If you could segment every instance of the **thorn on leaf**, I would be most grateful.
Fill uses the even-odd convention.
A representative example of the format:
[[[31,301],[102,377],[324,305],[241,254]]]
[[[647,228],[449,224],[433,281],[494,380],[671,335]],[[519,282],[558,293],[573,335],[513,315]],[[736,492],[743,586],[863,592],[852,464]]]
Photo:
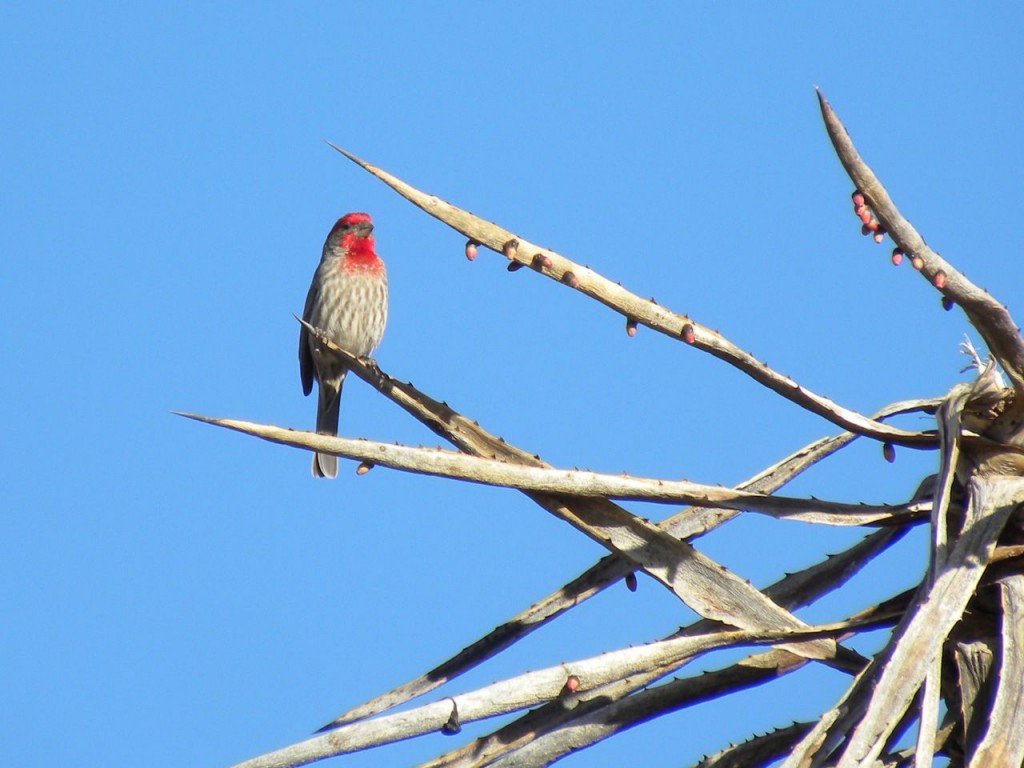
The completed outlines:
[[[462,729],[457,707],[455,700],[453,698],[452,703],[452,712],[447,722],[441,728],[442,732],[447,735],[454,735],[460,733]]]
[[[531,266],[535,269],[539,271],[543,269],[550,269],[552,265],[551,258],[541,253],[537,253],[532,257]]]

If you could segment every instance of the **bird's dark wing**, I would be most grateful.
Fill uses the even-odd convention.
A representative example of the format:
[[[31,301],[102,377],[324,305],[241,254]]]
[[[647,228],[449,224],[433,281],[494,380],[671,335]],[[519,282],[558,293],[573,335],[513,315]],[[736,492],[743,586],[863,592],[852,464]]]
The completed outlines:
[[[309,342],[309,333],[305,326],[300,326],[299,345],[298,351],[302,386],[304,395],[308,396],[312,390],[314,375],[314,367]],[[318,297],[317,286],[318,282],[314,277],[307,295],[302,317],[308,322],[311,316],[311,311]]]

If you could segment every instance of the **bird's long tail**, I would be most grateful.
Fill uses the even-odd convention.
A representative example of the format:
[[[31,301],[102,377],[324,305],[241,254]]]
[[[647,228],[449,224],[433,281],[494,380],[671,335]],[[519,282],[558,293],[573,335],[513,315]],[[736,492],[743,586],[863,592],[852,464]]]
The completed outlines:
[[[336,435],[338,430],[339,418],[340,395],[345,376],[343,374],[336,384],[332,381],[325,383],[321,381],[318,388],[318,404],[316,430],[318,434]],[[311,470],[314,477],[337,478],[337,457],[329,454],[315,453],[313,457]]]

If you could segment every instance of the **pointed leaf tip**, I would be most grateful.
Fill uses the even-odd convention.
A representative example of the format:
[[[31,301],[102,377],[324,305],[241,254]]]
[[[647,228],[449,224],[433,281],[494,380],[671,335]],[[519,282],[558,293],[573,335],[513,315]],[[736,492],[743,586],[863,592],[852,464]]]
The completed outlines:
[[[330,722],[314,731],[314,734],[320,734],[334,729],[340,725],[337,719]]]
[[[216,424],[217,420],[211,417],[189,412],[177,411],[171,411],[172,414],[203,423]]]
[[[324,139],[325,143],[330,147],[350,160],[362,167],[366,167],[366,163],[353,154],[335,144],[329,140]]]

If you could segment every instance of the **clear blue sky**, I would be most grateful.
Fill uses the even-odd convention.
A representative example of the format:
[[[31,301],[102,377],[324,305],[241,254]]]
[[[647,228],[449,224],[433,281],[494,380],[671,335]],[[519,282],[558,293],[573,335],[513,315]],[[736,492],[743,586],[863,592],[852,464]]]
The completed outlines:
[[[335,483],[310,479],[308,454],[172,417],[177,408],[310,429],[316,403],[300,394],[295,322],[329,225],[346,210],[370,211],[391,279],[391,322],[377,355],[380,365],[554,464],[732,484],[834,428],[769,394],[726,365],[645,329],[629,340],[619,316],[526,270],[509,276],[499,255],[463,258],[463,241],[325,147],[326,138],[432,192],[581,262],[713,328],[818,392],[866,413],[894,399],[941,394],[960,379],[963,313],[941,311],[935,291],[858,233],[846,181],[822,131],[812,86],[821,86],[904,212],[939,251],[1022,315],[1021,209],[1024,11],[1016,5],[873,4],[485,3],[122,5],[21,3],[0,7],[0,172],[3,468],[0,540],[0,719],[6,726],[0,749],[5,765],[223,766],[299,739],[341,711],[429,668],[587,567],[603,552],[518,494],[378,470],[357,478],[345,462]],[[835,701],[844,681],[837,673],[806,669],[799,678],[645,726],[568,761],[573,765],[681,766],[735,738],[811,715]],[[692,616],[650,579],[634,595],[619,586],[450,689],[454,692],[537,667],[663,636]],[[761,586],[850,543],[862,534],[749,518],[700,543],[703,550]],[[789,492],[872,502],[905,499],[935,458],[901,451],[894,466],[882,462],[878,446],[861,440],[842,458],[811,473]],[[438,438],[358,381],[349,381],[341,413],[343,435],[434,446]],[[921,537],[910,539],[808,620],[829,620],[911,584],[923,560]],[[440,736],[338,760],[337,765],[407,765],[458,743]],[[662,518],[675,508],[633,506],[642,515]]]

